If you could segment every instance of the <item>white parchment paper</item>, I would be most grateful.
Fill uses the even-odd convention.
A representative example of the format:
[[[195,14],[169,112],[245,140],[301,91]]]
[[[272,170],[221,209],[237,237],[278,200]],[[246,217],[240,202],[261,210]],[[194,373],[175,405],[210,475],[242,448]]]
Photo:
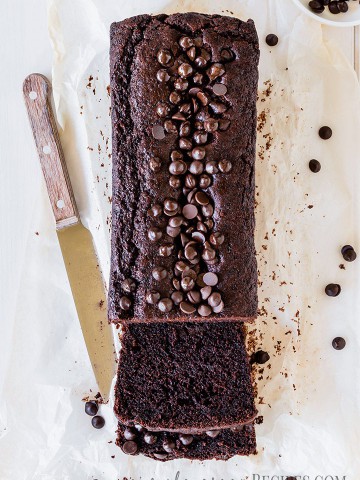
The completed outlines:
[[[181,1],[50,0],[49,5],[49,27],[54,49],[53,85],[55,102],[62,140],[73,186],[83,221],[92,231],[105,275],[109,272],[109,241],[111,201],[111,143],[108,53],[110,23],[140,13],[167,13],[191,11],[226,14],[255,19],[260,39],[261,57],[260,66],[256,209],[257,221],[256,241],[259,267],[259,319],[249,333],[249,352],[262,348],[270,353],[270,362],[254,370],[258,408],[264,422],[257,426],[258,455],[247,458],[236,457],[226,462],[193,462],[182,460],[162,464],[139,456],[127,457],[114,445],[116,424],[111,405],[100,406],[107,425],[101,430],[94,430],[83,410],[82,397],[96,390],[57,242],[52,215],[43,182],[30,224],[35,226],[30,234],[14,322],[9,327],[18,333],[2,354],[6,367],[0,409],[0,478],[5,480],[100,479],[166,480],[221,480],[260,479],[257,475],[346,477],[355,480],[360,473],[359,447],[360,435],[360,382],[359,259],[352,264],[344,262],[340,254],[341,245],[351,243],[360,253],[359,216],[360,90],[352,68],[339,52],[335,44],[324,43],[320,25],[301,15],[289,0]],[[324,286],[331,282],[342,284],[342,293],[336,299],[324,295]],[[320,140],[316,132],[321,125],[331,125],[334,137],[327,141]],[[343,336],[348,343],[343,351],[332,350],[331,342],[335,336]],[[276,47],[270,48],[263,40],[268,33],[276,33],[280,40]],[[311,158],[317,158],[323,166],[318,174],[311,173],[307,165]]]

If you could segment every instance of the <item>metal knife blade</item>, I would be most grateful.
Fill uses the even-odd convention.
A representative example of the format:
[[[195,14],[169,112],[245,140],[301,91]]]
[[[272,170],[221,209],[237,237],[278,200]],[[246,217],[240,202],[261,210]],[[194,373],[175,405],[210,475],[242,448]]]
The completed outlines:
[[[116,355],[113,338],[112,329],[107,320],[107,305],[104,284],[91,234],[81,223],[73,193],[51,105],[51,85],[47,78],[39,74],[31,74],[24,80],[23,89],[24,97],[49,196],[56,222],[56,229],[74,300],[90,360],[101,395],[107,401],[112,381],[116,369]]]

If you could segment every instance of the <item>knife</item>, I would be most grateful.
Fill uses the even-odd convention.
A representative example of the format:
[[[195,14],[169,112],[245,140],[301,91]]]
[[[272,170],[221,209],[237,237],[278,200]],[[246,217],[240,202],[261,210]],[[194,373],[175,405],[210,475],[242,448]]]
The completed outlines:
[[[23,94],[48,193],[56,223],[56,230],[82,331],[91,363],[99,390],[104,400],[108,400],[112,381],[116,370],[116,357],[112,329],[107,320],[107,305],[105,289],[102,275],[90,231],[82,225],[76,204],[51,104],[51,85],[48,79],[40,74],[30,74],[23,83]]]

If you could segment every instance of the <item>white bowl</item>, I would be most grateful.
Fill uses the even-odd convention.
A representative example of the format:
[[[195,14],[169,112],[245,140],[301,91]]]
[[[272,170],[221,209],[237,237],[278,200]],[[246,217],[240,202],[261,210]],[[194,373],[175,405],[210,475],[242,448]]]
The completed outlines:
[[[312,11],[308,5],[309,0],[293,0],[293,1],[297,7],[309,16],[318,21],[324,24],[339,27],[349,27],[353,26],[360,25],[360,6],[358,1],[349,0],[348,5],[349,3],[349,8],[348,12],[344,13],[334,14],[330,13],[327,6],[322,14],[317,14]]]

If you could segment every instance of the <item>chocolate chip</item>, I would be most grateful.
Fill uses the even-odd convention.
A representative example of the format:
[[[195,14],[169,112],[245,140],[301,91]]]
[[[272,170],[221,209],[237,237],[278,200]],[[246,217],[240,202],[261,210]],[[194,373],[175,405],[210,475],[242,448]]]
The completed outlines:
[[[97,413],[99,409],[97,402],[93,401],[89,401],[85,403],[85,413],[90,416],[95,416]]]
[[[197,242],[200,243],[204,243],[206,239],[203,233],[198,231],[196,231],[191,234],[193,239]]]
[[[146,430],[147,429],[143,426],[139,424],[134,424],[134,428],[139,432],[145,432]]]
[[[207,300],[211,294],[212,293],[212,289],[211,286],[206,286],[202,288],[201,288],[200,292],[203,300]]]
[[[215,161],[211,160],[206,163],[205,168],[206,172],[212,175],[218,173],[219,170],[218,167],[217,163]]]
[[[158,104],[156,110],[157,115],[162,118],[166,117],[170,112],[170,108],[168,104],[162,102]]]
[[[208,228],[209,229],[211,230],[214,226],[214,223],[212,219],[210,218],[206,219],[204,222],[205,224]]]
[[[132,427],[127,427],[124,431],[123,435],[126,440],[133,440],[137,437],[137,433],[138,434],[136,429]]]
[[[182,292],[178,291],[171,293],[171,298],[175,305],[178,305],[183,301],[184,297]]]
[[[208,262],[214,260],[216,256],[216,251],[211,248],[206,248],[203,250],[202,257],[205,262]]]
[[[197,68],[201,69],[205,68],[207,64],[207,60],[203,57],[201,56],[197,56],[199,57],[195,58],[194,62]]]
[[[206,143],[208,140],[208,135],[206,132],[200,131],[198,131],[194,133],[193,138],[194,142],[199,145],[201,145],[206,144]]]
[[[201,160],[205,158],[206,152],[204,148],[202,147],[196,147],[192,150],[191,155],[194,160]]]
[[[197,304],[200,303],[201,299],[201,295],[199,291],[195,290],[191,290],[191,291],[187,293],[187,297],[189,301],[193,304]]]
[[[159,248],[159,255],[162,257],[169,257],[171,254],[174,248],[174,246],[169,244],[164,244],[166,245],[161,245]]]
[[[204,285],[213,286],[217,285],[218,281],[218,277],[215,273],[211,272],[206,272],[203,277],[203,282],[206,284]]]
[[[91,420],[92,426],[97,429],[99,429],[103,428],[105,424],[105,420],[102,416],[96,415],[97,416],[93,416]]]
[[[204,193],[204,192],[200,191],[196,193],[194,199],[195,197],[195,201],[200,205],[208,205],[210,201],[209,197]]]
[[[193,71],[193,70],[192,66],[188,63],[182,63],[178,68],[178,72],[181,77],[186,78],[192,75]]]
[[[229,128],[231,121],[227,119],[220,119],[219,122],[219,130],[221,131],[225,131]]]
[[[320,138],[321,138],[324,140],[330,139],[332,135],[332,130],[331,128],[327,126],[324,126],[320,128],[318,133],[319,133]]]
[[[181,102],[182,98],[180,94],[178,92],[174,91],[175,92],[171,92],[169,96],[169,100],[172,104],[177,105]]]
[[[154,242],[160,240],[162,237],[162,231],[157,227],[150,227],[148,231],[148,237],[150,241]]]
[[[123,280],[121,284],[121,287],[124,292],[129,293],[134,292],[136,288],[136,285],[133,279],[131,278],[127,278]]]
[[[161,267],[156,267],[152,270],[152,274],[153,278],[157,281],[160,281],[166,278],[168,274],[167,270],[165,268]]]
[[[191,131],[191,125],[189,121],[185,121],[180,125],[179,134],[181,137],[185,137],[190,135]]]
[[[263,364],[269,361],[270,357],[268,353],[264,351],[260,350],[257,350],[259,351],[253,353],[251,356],[250,362],[253,363]]]
[[[328,6],[329,10],[332,14],[339,14],[340,12],[340,10],[338,6],[338,1],[331,1]]]
[[[202,174],[199,179],[199,187],[203,189],[204,189],[208,188],[211,184],[211,179],[208,175],[204,174]]]
[[[321,14],[324,10],[325,9],[323,4],[320,1],[316,0],[312,0],[309,2],[309,6],[314,13]]]
[[[179,439],[181,443],[185,446],[186,446],[190,445],[193,441],[193,436],[189,434],[179,434]]]
[[[173,150],[170,155],[172,161],[181,160],[183,159],[183,155],[180,151],[174,150]]]
[[[153,290],[147,292],[146,295],[145,299],[148,304],[153,305],[157,304],[161,297],[159,292]]]
[[[150,445],[152,445],[156,443],[157,441],[157,437],[154,433],[148,432],[147,431],[144,435],[144,442]]]
[[[197,257],[198,253],[196,249],[190,245],[186,246],[184,253],[186,259],[188,260],[192,260]]]
[[[206,106],[208,104],[209,100],[209,98],[204,92],[200,91],[199,91],[196,96],[197,98],[203,106]]]
[[[212,311],[212,309],[207,305],[200,305],[197,310],[199,314],[200,315],[204,317],[211,315]]]
[[[164,66],[169,65],[172,59],[172,56],[169,50],[163,49],[162,49],[158,51],[157,55],[157,59],[160,64]]]
[[[227,106],[224,104],[220,102],[210,102],[209,106],[211,107],[212,111],[216,114],[220,114],[224,113],[227,109]]]
[[[212,307],[216,307],[220,304],[222,300],[221,296],[218,292],[214,292],[209,296],[208,300],[208,304]]]
[[[341,291],[341,288],[339,284],[335,284],[331,283],[332,284],[328,284],[325,288],[325,292],[328,296],[335,297],[339,295]]]
[[[215,246],[219,246],[223,244],[224,240],[224,235],[219,232],[215,232],[211,234],[209,238],[210,243],[214,245]]]
[[[169,298],[164,298],[159,301],[158,306],[159,310],[164,313],[167,313],[171,311],[173,307],[173,303],[171,299]]]
[[[158,204],[154,204],[148,211],[148,215],[152,217],[157,217],[161,215],[163,211],[162,207]]]
[[[180,160],[179,161],[175,161],[169,164],[169,172],[173,175],[181,175],[185,173],[187,169],[187,165],[184,161]]]
[[[203,43],[203,41],[201,37],[196,37],[194,40],[194,45],[199,48],[202,47]]]
[[[184,103],[179,107],[179,111],[184,114],[187,115],[189,115],[191,112],[191,104],[189,103]]]
[[[192,39],[186,36],[182,36],[179,40],[179,45],[183,48],[181,49],[186,50],[193,46],[194,44]]]
[[[349,245],[345,245],[341,250],[341,253],[345,261],[350,262],[354,261],[356,259],[357,255],[353,247]]]
[[[186,219],[192,219],[196,217],[198,213],[198,210],[196,206],[191,204],[187,204],[183,207],[182,212],[182,213]]]
[[[161,160],[157,157],[152,157],[149,162],[150,169],[154,172],[156,172],[160,171],[161,167]]]
[[[175,216],[171,218],[170,217],[168,224],[172,227],[180,227],[183,223],[184,220],[182,216]]]
[[[164,69],[159,69],[157,73],[157,80],[161,83],[165,83],[169,81],[170,77],[170,76],[166,70]]]
[[[177,211],[179,207],[179,203],[175,200],[171,198],[166,198],[164,201],[164,209],[168,211]]]
[[[341,13],[346,13],[348,10],[349,9],[348,4],[346,1],[338,1],[338,8]]]
[[[344,338],[340,337],[337,337],[333,339],[332,344],[333,348],[337,350],[341,350],[346,346],[346,342]]]
[[[169,181],[169,185],[173,188],[177,189],[181,187],[182,183],[180,178],[176,176],[170,176]]]
[[[196,177],[191,174],[187,174],[185,178],[185,186],[192,189],[196,187],[197,183],[197,181]]]
[[[212,133],[216,131],[217,131],[219,124],[217,120],[210,118],[204,121],[204,129],[208,132]]]
[[[186,150],[188,151],[192,149],[192,144],[191,140],[190,140],[186,138],[180,138],[179,142],[179,146],[182,150]]]
[[[267,44],[272,47],[277,45],[279,40],[277,36],[278,35],[272,34],[268,34],[265,39]]]
[[[136,454],[138,450],[138,446],[136,442],[132,441],[127,441],[122,445],[122,449],[125,454],[132,455]]]
[[[131,308],[131,301],[128,297],[124,296],[123,295],[120,299],[119,305],[122,310],[127,311]]]
[[[194,47],[192,47],[188,49],[186,53],[188,57],[191,61],[195,61],[194,60],[196,56],[196,48]]]
[[[220,313],[224,308],[224,304],[222,300],[219,305],[215,307],[213,307],[213,312],[216,313]]]
[[[173,238],[177,237],[180,233],[180,229],[179,227],[175,227],[167,226],[166,229],[167,234],[171,237]]]
[[[190,315],[194,313],[195,313],[196,309],[191,303],[184,301],[183,300],[180,304],[180,310],[184,313]]]
[[[227,173],[231,171],[232,167],[232,165],[230,161],[225,159],[221,160],[220,160],[218,165],[220,172],[225,173]]]
[[[188,89],[189,84],[187,80],[183,78],[179,78],[174,81],[174,86],[176,90],[180,91],[184,91]]]
[[[197,160],[195,160],[190,164],[189,168],[189,171],[193,174],[195,175],[199,175],[203,173],[204,167],[202,162]]]
[[[195,285],[195,283],[194,279],[188,276],[185,276],[181,281],[181,288],[186,292],[187,292],[193,289]]]
[[[215,83],[213,87],[213,93],[218,96],[224,96],[227,92],[227,87],[223,84],[219,83]]]
[[[202,74],[200,73],[198,73],[193,76],[193,82],[198,85],[202,85],[204,80],[204,78]]]
[[[162,446],[164,450],[168,453],[170,453],[175,449],[176,445],[174,441],[170,438],[166,439],[165,439]]]
[[[157,140],[161,140],[165,138],[165,132],[163,126],[159,125],[154,125],[152,128],[152,133],[153,137]]]
[[[177,128],[175,124],[172,120],[165,120],[164,124],[164,128],[167,133],[177,133]]]
[[[309,169],[314,173],[318,173],[321,169],[321,165],[319,161],[315,159],[311,159],[309,163]]]
[[[178,112],[176,113],[172,116],[173,121],[174,120],[181,121],[185,121],[186,119],[185,115],[179,112]]]
[[[210,437],[211,438],[215,438],[220,434],[220,430],[209,430],[211,431],[206,431],[206,435]]]
[[[166,460],[164,459],[168,458],[168,454],[164,453],[154,452],[153,455],[156,459],[161,460]]]
[[[207,72],[208,78],[209,76],[210,81],[212,81],[221,76],[225,73],[225,69],[223,65],[220,63],[214,63],[209,69]]]
[[[202,210],[203,215],[206,217],[212,217],[213,213],[214,213],[214,209],[212,205],[210,204],[206,205],[203,205],[201,210]]]
[[[220,53],[222,60],[227,61],[232,61],[234,59],[234,55],[232,51],[230,49],[224,48],[223,48]]]

